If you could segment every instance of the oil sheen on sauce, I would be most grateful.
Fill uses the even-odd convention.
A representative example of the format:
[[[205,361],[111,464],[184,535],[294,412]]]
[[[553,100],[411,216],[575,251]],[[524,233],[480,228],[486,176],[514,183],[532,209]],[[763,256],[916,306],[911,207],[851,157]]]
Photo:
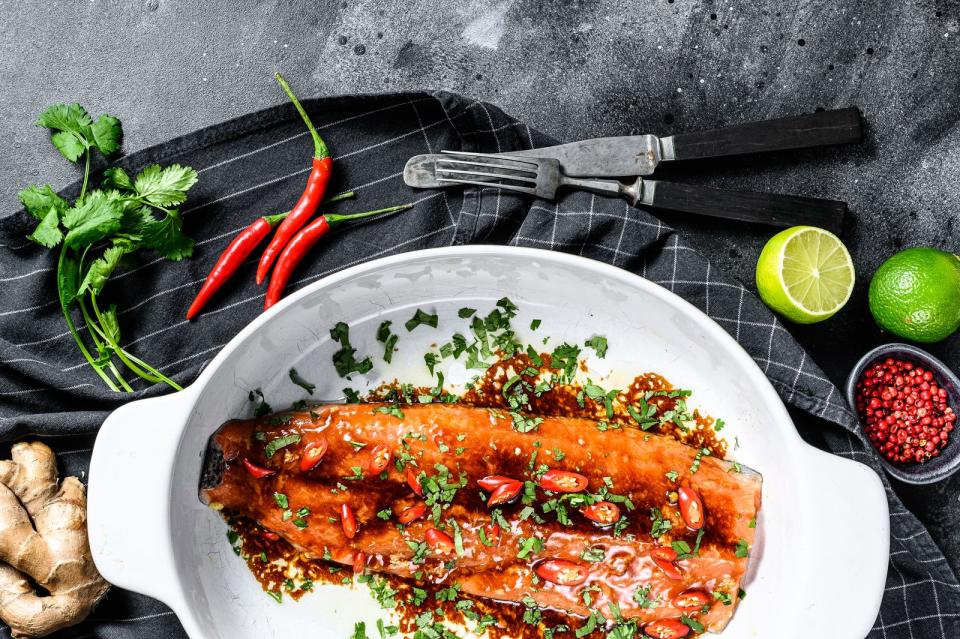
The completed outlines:
[[[534,639],[540,637],[573,636],[573,630],[584,626],[586,619],[551,609],[532,611],[523,605],[451,596],[447,587],[424,582],[420,583],[385,574],[354,575],[350,568],[336,563],[307,557],[281,538],[267,531],[254,521],[225,513],[231,530],[230,539],[235,551],[245,562],[264,590],[278,601],[287,598],[298,600],[319,584],[369,583],[380,601],[396,602],[391,622],[401,634],[417,631],[417,618],[428,612],[455,624],[476,628],[490,639]],[[656,411],[642,425],[648,432],[668,435],[719,459],[727,457],[727,442],[717,434],[723,424],[694,410],[686,412],[684,404],[687,394],[674,388],[666,379],[654,373],[646,373],[637,377],[610,402],[583,401],[588,388],[581,384],[558,384],[540,394],[528,393],[529,412],[534,415],[580,417],[596,420],[611,429],[640,427],[635,415],[631,415],[626,406],[642,403],[654,406]],[[509,409],[502,387],[521,373],[550,373],[550,354],[539,354],[539,363],[528,354],[518,354],[493,364],[457,401],[462,404],[493,409]],[[415,396],[430,389],[407,389],[403,393],[399,382],[379,387],[366,399],[379,402],[385,397]],[[598,623],[595,632],[580,637],[602,637],[610,628]],[[367,637],[377,637],[376,629],[367,628]],[[683,416],[688,419],[669,419],[671,415]]]

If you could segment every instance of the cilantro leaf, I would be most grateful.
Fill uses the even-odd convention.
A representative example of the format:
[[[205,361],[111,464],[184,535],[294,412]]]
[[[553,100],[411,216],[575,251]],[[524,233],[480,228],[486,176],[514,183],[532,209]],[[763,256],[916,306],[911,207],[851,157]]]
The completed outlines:
[[[192,256],[195,242],[183,233],[182,228],[183,221],[180,212],[176,210],[169,210],[163,219],[157,220],[150,215],[144,223],[142,230],[143,246],[154,250],[170,260],[178,261]]]
[[[32,233],[26,238],[48,248],[53,248],[58,245],[63,238],[63,234],[59,227],[59,213],[55,207],[51,207],[48,212],[41,220]]]
[[[95,261],[91,264],[79,287],[77,294],[81,295],[88,291],[94,294],[99,294],[122,257],[126,252],[125,248],[117,246],[111,246],[105,250],[103,256]]]
[[[155,164],[146,167],[138,174],[134,182],[134,187],[139,196],[151,204],[163,207],[178,205],[184,202],[186,198],[186,193],[196,182],[198,178],[196,171],[191,168],[175,164],[165,167]]]
[[[38,125],[52,130],[51,141],[66,159],[72,162],[77,162],[89,146],[87,135],[93,121],[83,107],[76,103],[67,105],[61,103],[49,107],[37,120]]]
[[[88,194],[79,205],[69,209],[63,214],[62,222],[69,231],[64,239],[65,245],[70,248],[83,248],[101,240],[119,230],[123,213],[118,201],[102,191],[93,191]]]
[[[289,378],[292,383],[304,389],[309,394],[312,396],[317,386],[305,380],[298,372],[295,368],[289,368]]]
[[[585,346],[592,348],[600,359],[604,359],[608,349],[608,342],[606,337],[602,336],[594,336],[585,341]]]
[[[111,167],[103,171],[104,178],[103,187],[117,189],[123,191],[135,191],[133,182],[129,175],[123,168],[117,167]]]
[[[357,350],[352,347],[349,338],[349,326],[343,322],[338,322],[330,331],[331,338],[341,344],[341,348],[332,356],[335,369],[340,377],[346,377],[354,372],[364,374],[373,369],[372,359],[368,357],[358,361],[356,357]]]
[[[37,125],[56,131],[68,131],[82,135],[92,123],[92,119],[84,108],[78,103],[67,104],[59,103],[46,109],[38,118]]]
[[[76,298],[79,285],[79,265],[76,258],[65,253],[57,273],[58,293],[62,307],[65,309],[69,307]]]
[[[37,219],[42,221],[46,218],[51,208],[55,208],[59,214],[70,208],[68,202],[54,192],[50,185],[30,185],[19,192],[19,199],[24,206],[27,212]]]
[[[438,314],[429,314],[418,308],[412,318],[405,323],[405,327],[408,332],[413,330],[420,325],[426,325],[436,329],[438,325]]]
[[[90,128],[94,144],[105,157],[111,155],[119,150],[122,136],[122,127],[120,121],[116,118],[103,113],[97,119]]]

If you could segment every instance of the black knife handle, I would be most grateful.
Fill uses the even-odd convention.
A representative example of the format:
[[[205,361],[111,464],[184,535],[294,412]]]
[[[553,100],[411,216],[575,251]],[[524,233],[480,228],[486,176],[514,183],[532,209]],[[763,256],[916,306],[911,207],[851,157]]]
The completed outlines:
[[[858,142],[862,141],[862,130],[859,110],[855,107],[821,112],[808,115],[756,122],[705,131],[672,135],[675,160],[697,159],[838,144]]]
[[[654,207],[721,218],[786,227],[797,225],[810,225],[834,231],[840,230],[847,207],[845,202],[823,199],[756,192],[723,190],[710,187],[658,181],[643,180],[643,201]]]

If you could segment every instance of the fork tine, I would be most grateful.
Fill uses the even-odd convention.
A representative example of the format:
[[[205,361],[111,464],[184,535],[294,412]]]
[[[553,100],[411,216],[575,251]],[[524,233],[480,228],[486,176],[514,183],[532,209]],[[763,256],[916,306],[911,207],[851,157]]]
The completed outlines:
[[[478,153],[467,152],[461,151],[441,150],[442,155],[443,154],[466,157],[470,156],[484,158],[493,158],[506,160],[518,163],[531,165],[537,167],[538,162],[516,156],[512,156],[508,154]]]
[[[488,162],[479,162],[459,160],[437,160],[436,163],[437,168],[441,170],[439,166],[441,164],[447,164],[464,165],[479,166],[487,168],[498,168],[522,173],[537,174],[537,168],[530,169],[521,167],[516,167]]]
[[[462,184],[468,184],[480,186],[496,188],[506,190],[512,190],[530,195],[534,195],[536,193],[535,189],[530,188],[494,182],[487,182],[475,180],[437,178],[437,182],[442,182]]]
[[[481,176],[504,180],[509,180],[526,182],[536,184],[537,180],[536,178],[508,175],[481,171],[449,169],[443,169],[438,167],[436,170],[437,173],[454,174],[458,174],[466,176]]]

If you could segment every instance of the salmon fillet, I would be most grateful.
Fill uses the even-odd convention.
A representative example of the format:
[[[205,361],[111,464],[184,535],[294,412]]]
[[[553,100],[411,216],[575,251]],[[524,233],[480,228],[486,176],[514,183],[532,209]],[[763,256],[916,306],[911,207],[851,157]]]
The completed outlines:
[[[450,404],[432,404],[397,408],[371,404],[349,404],[226,423],[212,436],[200,496],[211,507],[250,517],[311,556],[437,584],[459,583],[464,594],[510,602],[522,602],[585,616],[596,610],[609,617],[612,602],[624,617],[643,623],[694,616],[709,631],[721,631],[732,617],[749,560],[761,498],[761,475],[745,467],[708,456],[675,440],[630,428],[611,429],[584,418],[546,417],[526,421],[520,433],[508,412]],[[490,508],[487,504],[497,480],[503,486],[509,479],[523,484],[514,500]],[[573,483],[558,486],[576,493],[549,490],[557,470],[575,474]],[[604,526],[585,516],[594,501],[606,505]],[[677,496],[696,496],[700,512],[684,510],[692,501]],[[424,510],[425,515],[404,525],[398,521]],[[309,467],[319,449],[325,450],[318,463]],[[355,534],[344,517],[355,519]],[[509,483],[504,498],[517,487]],[[587,487],[574,485],[583,477]]]

